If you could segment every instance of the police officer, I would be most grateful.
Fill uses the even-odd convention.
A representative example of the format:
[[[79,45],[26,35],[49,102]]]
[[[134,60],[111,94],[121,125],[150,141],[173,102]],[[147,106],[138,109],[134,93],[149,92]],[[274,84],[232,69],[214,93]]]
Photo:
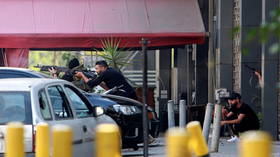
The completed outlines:
[[[107,89],[111,89],[115,87],[120,87],[121,90],[125,92],[117,92],[113,94],[126,97],[137,100],[137,97],[135,91],[133,88],[127,81],[123,75],[123,74],[116,70],[108,66],[107,62],[103,60],[100,61],[97,61],[96,64],[95,68],[98,75],[95,79],[91,79],[86,77],[82,72],[77,72],[75,76],[83,79],[87,85],[91,88],[96,87],[94,86],[101,85],[103,88],[104,86],[105,85],[101,83],[105,83]]]
[[[82,66],[77,58],[74,58],[69,61],[68,66],[69,70],[65,72],[65,74],[60,78],[62,79],[71,82],[77,87],[85,91],[89,92],[91,91],[90,89],[82,80],[75,77],[75,71],[84,71],[83,66],[83,64]],[[49,71],[51,74],[53,78],[59,78],[59,71],[56,69],[52,67]]]
[[[241,96],[239,93],[233,92],[229,98],[228,97],[228,102],[231,106],[231,109],[229,113],[225,116],[225,120],[221,121],[221,124],[222,126],[226,124],[233,125],[233,130],[232,130],[235,135],[229,140],[227,141],[230,142],[239,141],[238,137],[240,133],[251,130],[258,130],[260,126],[259,121],[259,120],[256,114],[250,106],[242,101]]]

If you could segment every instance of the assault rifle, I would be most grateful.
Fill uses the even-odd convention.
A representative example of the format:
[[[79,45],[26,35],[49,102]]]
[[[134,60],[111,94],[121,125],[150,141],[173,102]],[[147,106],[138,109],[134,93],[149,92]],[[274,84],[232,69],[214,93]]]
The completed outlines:
[[[253,72],[256,72],[256,69],[251,67],[246,64],[245,63],[245,67]]]
[[[39,66],[41,65],[38,65],[33,67],[41,69],[39,70],[41,71],[47,71],[48,73],[49,69],[55,68],[53,69],[55,69],[59,72],[65,72],[69,71],[69,68],[60,66],[55,66],[45,65]]]
[[[93,79],[97,77],[97,75],[95,71],[88,70],[86,69],[82,69],[83,65],[78,66],[72,69],[66,68],[68,67],[57,66],[41,65],[42,66],[38,65],[33,67],[41,69],[39,70],[42,71],[48,72],[49,70],[49,69],[53,68],[57,70],[57,73],[64,72],[70,74],[72,76],[73,76],[78,72],[83,72],[83,73],[86,77],[91,78]]]

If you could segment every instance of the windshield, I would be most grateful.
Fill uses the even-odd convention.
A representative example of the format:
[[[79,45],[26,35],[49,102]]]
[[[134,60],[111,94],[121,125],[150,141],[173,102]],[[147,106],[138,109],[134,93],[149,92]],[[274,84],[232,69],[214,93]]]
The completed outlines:
[[[29,92],[0,92],[0,124],[5,124],[13,121],[22,122],[26,124],[31,124],[31,111],[30,100],[30,96]]]

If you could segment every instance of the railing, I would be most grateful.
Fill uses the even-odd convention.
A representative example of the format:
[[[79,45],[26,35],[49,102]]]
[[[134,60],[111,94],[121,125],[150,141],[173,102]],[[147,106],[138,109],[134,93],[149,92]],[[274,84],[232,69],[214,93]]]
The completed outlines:
[[[134,84],[137,86],[142,86],[142,80],[143,82],[142,76],[143,78],[142,73],[142,71],[140,70],[125,70],[123,73],[125,76],[127,78]],[[148,73],[148,86],[153,87],[157,86],[156,85],[156,71],[154,70],[149,70]]]

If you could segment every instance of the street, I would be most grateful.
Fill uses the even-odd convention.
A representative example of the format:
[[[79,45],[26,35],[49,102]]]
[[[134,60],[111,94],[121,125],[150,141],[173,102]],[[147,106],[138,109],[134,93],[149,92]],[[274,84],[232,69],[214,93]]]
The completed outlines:
[[[155,142],[149,146],[149,156],[152,157],[160,157],[165,156],[165,141],[163,137],[159,137],[161,138],[157,138]],[[122,152],[123,157],[138,157],[143,156],[143,145],[140,145],[140,146],[139,150],[135,151],[134,151],[131,149],[124,149]]]

